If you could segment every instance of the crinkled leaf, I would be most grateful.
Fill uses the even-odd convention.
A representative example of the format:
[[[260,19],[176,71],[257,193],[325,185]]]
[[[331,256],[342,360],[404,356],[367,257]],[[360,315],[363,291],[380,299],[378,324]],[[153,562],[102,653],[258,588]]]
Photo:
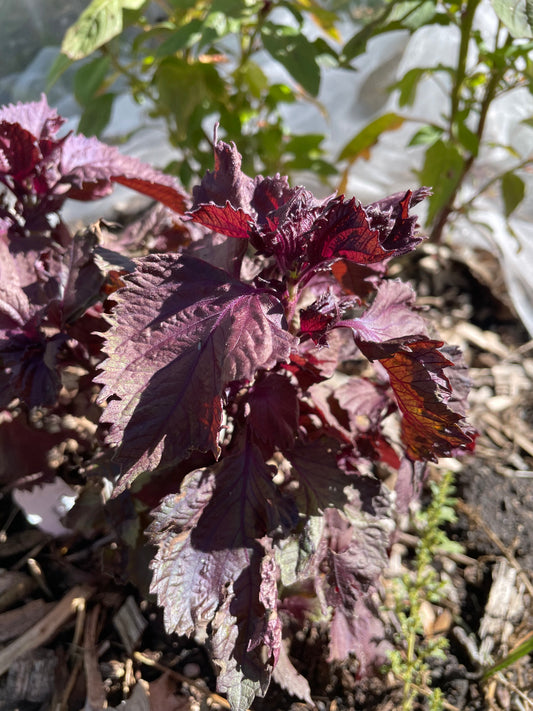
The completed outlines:
[[[359,341],[359,345],[364,354],[371,360],[378,359],[387,371],[394,394],[402,415],[402,434],[408,456],[414,459],[436,461],[438,457],[451,456],[454,448],[471,449],[473,445],[473,432],[465,423],[463,417],[452,409],[448,403],[452,395],[452,389],[445,370],[454,364],[440,352],[441,342],[424,339],[407,341],[395,340],[379,344]]]
[[[413,192],[409,190],[405,193],[397,193],[377,202],[370,204],[365,207],[371,226],[381,233],[383,247],[390,252],[390,256],[400,256],[409,252],[416,248],[425,238],[416,231],[418,217],[409,215],[410,208],[426,198],[432,195],[432,191],[426,187],[422,187]]]
[[[111,330],[106,333],[108,358],[103,364],[103,374],[97,379],[105,385],[100,398],[112,398],[104,415],[104,420],[112,422],[109,442],[120,447],[116,457],[128,471],[118,489],[125,487],[139,472],[182,459],[193,449],[217,452],[224,389],[231,381],[252,381],[258,368],[269,368],[287,359],[295,339],[287,332],[281,305],[275,297],[230,278],[227,273],[197,259],[170,255],[154,255],[139,260],[137,272],[126,278],[127,286],[115,296],[118,302],[113,316]]]
[[[60,285],[60,298],[64,322],[71,322],[76,320],[92,305],[101,299],[101,289],[106,278],[95,261],[95,249],[98,243],[98,226],[96,225],[76,234],[63,258]]]
[[[321,294],[317,300],[308,307],[300,311],[300,333],[306,336],[310,336],[315,343],[321,345],[325,345],[327,341],[326,334],[339,321],[339,312],[338,301],[330,291],[325,294]]]
[[[294,194],[294,189],[290,188],[287,177],[276,176],[275,178],[267,177],[263,179],[258,179],[253,196],[252,205],[258,216],[258,221],[260,225],[266,225],[266,216],[273,212],[289,201]]]
[[[343,259],[361,264],[369,264],[382,261],[388,256],[393,256],[383,247],[380,232],[376,229],[371,228],[367,215],[363,207],[358,204],[354,198],[348,201],[341,198],[336,198],[329,203],[326,209],[314,225],[309,238],[308,254],[310,263],[314,265],[330,260]]]
[[[150,529],[151,538],[158,545],[158,553],[152,565],[154,574],[151,588],[164,608],[167,629],[182,634],[202,636],[209,625],[211,630],[210,648],[220,672],[218,689],[233,694],[237,708],[243,708],[244,698],[248,706],[256,694],[266,692],[272,665],[277,657],[281,640],[281,629],[277,621],[276,567],[270,555],[264,556],[259,540],[268,533],[289,531],[296,521],[292,501],[283,499],[272,481],[272,472],[254,446],[245,445],[213,467],[193,472],[184,480],[180,494],[167,497],[155,513],[155,520]],[[271,660],[270,669],[260,659],[261,648]]]
[[[234,143],[228,144],[218,140],[214,149],[215,164],[214,171],[207,171],[199,186],[193,188],[194,209],[204,204],[211,203],[223,207],[229,202],[234,209],[240,208],[245,212],[249,212],[254,190],[255,182],[241,171],[242,159]]]
[[[3,120],[0,124],[0,178],[4,175],[11,175],[15,181],[21,181],[31,173],[40,159],[41,155],[33,135],[17,123],[8,123]]]
[[[47,103],[46,96],[42,93],[40,101],[34,102],[11,104],[0,108],[0,122],[4,121],[11,124],[19,124],[23,129],[31,134],[38,139],[48,140],[52,138],[66,120],[61,117],[59,117],[55,109],[51,109]]]
[[[265,216],[265,225],[260,238],[261,248],[264,254],[274,254],[280,269],[283,273],[298,268],[298,265],[304,263],[308,239],[308,233],[317,218],[321,213],[321,203],[308,191],[303,188],[299,187],[282,193],[286,201]]]
[[[352,328],[357,339],[365,341],[378,342],[414,335],[427,336],[427,326],[425,321],[414,309],[416,294],[410,285],[399,280],[390,280],[384,282],[378,287],[376,296],[372,304],[360,317],[339,322],[343,325]]]

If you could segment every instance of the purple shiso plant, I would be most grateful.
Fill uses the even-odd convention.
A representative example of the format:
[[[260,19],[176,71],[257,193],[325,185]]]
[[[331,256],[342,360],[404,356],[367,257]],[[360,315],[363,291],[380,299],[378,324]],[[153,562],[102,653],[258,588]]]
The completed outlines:
[[[357,655],[360,676],[372,672],[382,660],[384,631],[371,601],[387,559],[396,513],[415,497],[427,462],[472,449],[475,435],[464,419],[468,383],[460,352],[433,337],[409,284],[387,277],[388,262],[410,252],[423,240],[410,209],[430,193],[426,188],[398,194],[366,206],[340,195],[319,200],[303,187],[291,187],[286,177],[250,177],[241,172],[241,157],[234,145],[214,140],[215,166],[189,196],[175,180],[91,137],[58,133],[63,121],[43,98],[37,103],[11,105],[0,110],[0,358],[0,474],[4,489],[30,485],[64,474],[115,476],[114,499],[142,497],[147,489],[154,509],[146,535],[157,551],[152,562],[151,589],[164,609],[166,630],[205,641],[218,674],[217,689],[226,693],[233,709],[241,711],[266,692],[272,676],[287,689],[310,702],[310,686],[291,663],[284,640],[311,609],[329,620],[329,660]],[[102,222],[72,235],[59,212],[66,200],[94,200],[110,193],[118,182],[158,201],[150,227],[154,247],[148,251],[137,222],[120,235],[110,235]],[[80,414],[94,427],[80,428]]]

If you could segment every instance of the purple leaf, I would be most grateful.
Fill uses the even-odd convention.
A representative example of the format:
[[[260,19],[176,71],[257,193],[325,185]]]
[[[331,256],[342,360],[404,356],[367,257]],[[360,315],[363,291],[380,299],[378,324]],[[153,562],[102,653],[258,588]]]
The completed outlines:
[[[12,176],[15,181],[19,182],[25,179],[34,169],[41,157],[40,151],[35,143],[34,136],[17,123],[8,123],[4,121],[0,123],[0,179],[4,176]]]
[[[391,400],[384,387],[364,378],[352,377],[334,391],[334,395],[340,406],[347,412],[353,433],[359,432],[378,427],[383,419],[389,413]]]
[[[381,261],[391,255],[383,248],[378,230],[372,229],[364,208],[358,204],[354,198],[346,202],[342,196],[330,201],[313,227],[309,238],[308,257],[311,265],[316,265],[330,260],[343,259],[365,265]]]
[[[264,373],[256,381],[250,391],[248,398],[250,410],[247,421],[254,438],[267,458],[272,455],[275,448],[282,449],[288,449],[293,445],[297,430],[299,415],[299,407],[297,391],[288,378],[280,374],[274,373]]]
[[[100,399],[112,398],[102,418],[112,423],[109,439],[110,444],[119,446],[117,460],[128,470],[119,487],[124,489],[139,472],[180,461],[193,449],[217,453],[224,389],[232,381],[252,381],[260,368],[269,368],[287,359],[295,341],[287,331],[281,304],[275,297],[230,278],[227,273],[197,259],[170,255],[154,255],[139,260],[137,272],[126,278],[127,286],[115,295],[118,304],[112,318],[112,329],[106,333],[108,359],[102,365],[104,372],[97,380],[105,385]]]
[[[302,336],[310,336],[316,344],[323,345],[327,343],[326,333],[337,324],[339,317],[339,306],[338,301],[330,291],[320,295],[318,299],[308,307],[300,311],[300,332]]]
[[[30,407],[50,407],[56,403],[61,385],[61,380],[56,366],[58,353],[66,338],[63,334],[47,338],[35,331],[27,331],[13,336],[8,343],[0,349],[0,364],[3,368],[1,394],[0,407],[5,407],[14,396],[21,399]],[[5,383],[6,376],[9,383],[9,389]]]
[[[284,452],[291,465],[291,477],[288,483],[288,488],[297,505],[300,512],[307,516],[316,515],[323,512],[329,507],[342,508],[347,501],[345,490],[348,485],[353,484],[352,478],[339,468],[336,457],[338,443],[324,437],[320,440],[309,442],[298,440],[292,449]]]
[[[51,139],[63,124],[66,119],[59,117],[55,109],[51,109],[48,104],[45,95],[42,93],[40,102],[35,102],[11,104],[0,108],[0,122],[4,121],[12,124],[17,123],[24,129],[30,133],[38,139],[47,140]]]
[[[343,513],[336,509],[326,509],[326,524],[318,560],[319,575],[315,578],[320,597],[325,599],[326,604],[334,608],[334,618],[331,629],[330,658],[337,658],[337,654],[344,654],[343,659],[351,652],[362,651],[358,648],[362,643],[354,629],[354,617],[361,612],[361,603],[376,585],[388,559],[390,536],[394,526],[390,511],[390,501],[385,489],[375,480],[367,481],[362,477],[360,491],[354,491],[352,501],[344,507]],[[359,659],[361,664],[365,664],[365,659]]]
[[[308,233],[321,211],[321,203],[308,191],[300,186],[289,191],[283,196],[288,199],[276,209],[268,213],[265,217],[265,224],[259,237],[251,240],[263,253],[268,255],[273,254],[282,273],[290,272],[303,262],[307,247]]]
[[[150,528],[151,540],[158,545],[158,553],[152,565],[154,574],[151,588],[164,608],[167,629],[182,634],[205,634],[209,625],[212,636],[210,644],[215,662],[220,670],[218,690],[229,691],[243,684],[248,702],[257,693],[264,693],[279,649],[281,631],[276,621],[277,597],[275,589],[276,569],[269,555],[265,557],[259,540],[267,534],[284,534],[295,525],[296,520],[292,502],[283,499],[272,481],[272,472],[255,447],[242,443],[240,449],[212,467],[193,472],[184,479],[180,494],[167,497],[155,513],[155,519]],[[267,659],[271,659],[270,670],[261,661],[261,649],[266,650]]]
[[[392,649],[392,645],[386,638],[385,630],[377,609],[370,596],[364,596],[357,599],[349,611],[343,607],[339,607],[334,610],[333,617],[330,627],[330,643],[328,661],[345,661],[350,653],[354,653],[359,663],[357,674],[358,679],[379,673],[380,668],[387,662],[388,652]]]
[[[297,671],[290,660],[283,643],[280,648],[280,652],[278,662],[273,672],[272,678],[278,685],[292,695],[303,701],[307,702],[310,706],[314,706],[311,696],[311,692],[309,683],[305,677]]]
[[[353,329],[357,341],[361,340],[377,343],[397,338],[401,338],[409,336],[428,336],[426,321],[413,309],[416,295],[411,286],[398,280],[384,282],[378,287],[376,296],[371,306],[358,318],[340,321],[337,325],[347,326]]]
[[[475,433],[465,422],[462,416],[448,405],[453,391],[445,371],[454,364],[444,356],[439,349],[444,344],[428,339],[396,339],[382,344],[359,342],[361,350],[371,360],[379,360],[386,370],[397,402],[402,415],[402,435],[408,456],[412,459],[436,461],[437,457],[452,456],[454,449],[472,449],[475,437]]]
[[[81,317],[86,310],[101,299],[101,289],[105,280],[105,276],[95,262],[95,249],[98,244],[98,225],[94,225],[81,232],[77,233],[63,256],[61,272],[59,276],[59,299],[64,323],[72,322]]]
[[[431,190],[427,188],[420,188],[413,193],[409,190],[405,194],[397,193],[385,199],[369,205],[365,209],[369,217],[372,227],[380,232],[383,246],[397,256],[410,252],[420,244],[425,238],[415,232],[417,216],[409,216],[409,209],[431,194]]]
[[[21,286],[18,266],[3,237],[0,235],[0,345],[4,338],[8,336],[8,332],[12,330],[21,330],[35,312]]]
[[[229,202],[234,208],[241,208],[245,212],[249,212],[254,190],[255,182],[241,171],[242,159],[234,143],[228,144],[218,140],[214,148],[215,166],[214,171],[207,171],[200,185],[193,188],[194,208],[210,203],[223,207]]]
[[[109,194],[112,190],[112,182],[117,182],[157,200],[180,214],[185,211],[188,198],[175,177],[164,174],[130,156],[124,156],[114,147],[105,145],[94,137],[88,138],[81,135],[68,135],[62,147],[61,160],[59,168],[61,176],[60,183],[72,186],[65,195],[70,198],[81,200],[93,200]]]
[[[193,221],[202,225],[207,228],[225,236],[242,239],[248,239],[252,222],[252,218],[240,208],[234,208],[228,200],[223,207],[211,203],[203,205],[192,211],[187,213]]]
[[[396,500],[396,508],[399,514],[405,514],[409,512],[409,508],[412,503],[419,500],[422,490],[422,486],[427,473],[427,466],[425,462],[412,460],[404,457],[399,467],[395,486]]]
[[[298,189],[290,188],[287,177],[278,175],[273,178],[267,177],[263,179],[258,178],[253,197],[252,205],[258,216],[258,222],[263,228],[267,223],[267,216],[276,211],[290,200]]]

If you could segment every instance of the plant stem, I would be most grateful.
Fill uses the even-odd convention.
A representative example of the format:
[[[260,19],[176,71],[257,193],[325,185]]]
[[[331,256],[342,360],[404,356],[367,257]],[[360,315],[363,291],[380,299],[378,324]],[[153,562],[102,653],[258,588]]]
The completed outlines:
[[[462,170],[458,173],[454,187],[447,202],[437,215],[429,238],[438,244],[441,240],[443,231],[449,219],[451,213],[455,211],[454,204],[458,193],[476,158],[476,154],[470,153],[464,160]],[[479,117],[475,133],[479,147],[483,137],[488,111],[496,95],[498,86],[507,67],[492,69],[479,110]],[[463,60],[461,55],[465,30],[462,28],[461,48],[457,71],[457,77],[452,94],[452,112],[450,118],[450,140],[454,140],[455,127],[457,123],[456,114],[459,108],[460,92],[460,85],[465,79]],[[506,40],[502,46],[502,49],[512,44],[512,39],[508,33]],[[476,6],[479,0],[471,0],[472,4]],[[473,17],[469,18],[471,30],[471,21]],[[459,83],[460,73],[463,73]]]

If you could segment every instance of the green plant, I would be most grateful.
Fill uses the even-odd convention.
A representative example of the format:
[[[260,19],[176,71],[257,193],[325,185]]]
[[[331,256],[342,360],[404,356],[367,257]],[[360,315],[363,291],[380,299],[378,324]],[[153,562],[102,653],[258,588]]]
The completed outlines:
[[[442,636],[424,637],[421,611],[424,600],[439,605],[445,596],[446,583],[442,582],[433,562],[438,552],[460,553],[461,547],[449,539],[443,527],[456,519],[453,491],[453,473],[447,470],[440,481],[430,481],[431,499],[427,507],[416,514],[413,522],[418,536],[418,540],[411,570],[393,581],[395,610],[401,633],[397,648],[390,653],[391,670],[403,685],[402,711],[411,711],[416,696],[427,690],[430,684],[430,672],[429,659],[442,658],[447,647],[447,639]],[[437,688],[431,690],[429,697],[430,710],[443,709],[442,691]]]
[[[324,179],[337,171],[324,159],[321,144],[323,136],[318,134],[290,135],[282,119],[281,107],[303,99],[315,102],[320,86],[322,60],[337,63],[335,16],[316,0],[301,2],[275,2],[251,0],[170,0],[156,4],[143,0],[93,0],[65,36],[60,57],[51,72],[52,81],[70,62],[84,60],[75,77],[75,96],[84,109],[78,129],[87,135],[100,135],[108,123],[117,92],[127,90],[137,102],[148,104],[152,116],[164,118],[170,143],[180,149],[181,159],[169,167],[187,185],[210,166],[212,155],[212,126],[220,121],[221,130],[239,145],[243,156],[243,167],[250,172],[290,172],[309,170]],[[289,73],[293,83],[271,82],[261,67],[260,52],[267,53]],[[319,24],[322,36],[310,41],[302,30],[306,17]],[[276,9],[285,11],[283,17],[273,14]]]
[[[533,92],[533,6],[531,1],[512,3],[513,11],[501,0],[493,0],[495,31],[480,31],[479,15],[489,9],[478,0],[455,1],[411,0],[404,2],[389,2],[347,42],[340,57],[347,64],[366,51],[368,41],[377,35],[403,30],[413,34],[429,25],[455,27],[460,36],[459,47],[456,57],[450,52],[451,61],[433,65],[429,56],[427,65],[413,67],[391,86],[391,91],[397,92],[399,110],[413,105],[418,90],[424,91],[423,79],[431,77],[447,89],[448,105],[438,121],[429,122],[422,116],[415,119],[408,114],[388,113],[375,119],[344,146],[338,159],[347,161],[344,179],[354,162],[377,141],[383,130],[393,130],[407,120],[422,124],[406,146],[425,145],[425,154],[417,178],[424,184],[434,186],[434,193],[430,200],[426,221],[432,240],[438,242],[458,215],[470,216],[480,197],[495,187],[499,187],[505,217],[509,218],[525,197],[526,188],[521,174],[533,164],[532,155],[521,155],[514,146],[492,144],[486,136],[487,115],[502,95],[519,90]],[[514,161],[503,168],[491,168],[492,174],[468,191],[463,191],[483,153],[485,159],[502,148]],[[533,118],[526,118],[522,123],[531,126]]]

